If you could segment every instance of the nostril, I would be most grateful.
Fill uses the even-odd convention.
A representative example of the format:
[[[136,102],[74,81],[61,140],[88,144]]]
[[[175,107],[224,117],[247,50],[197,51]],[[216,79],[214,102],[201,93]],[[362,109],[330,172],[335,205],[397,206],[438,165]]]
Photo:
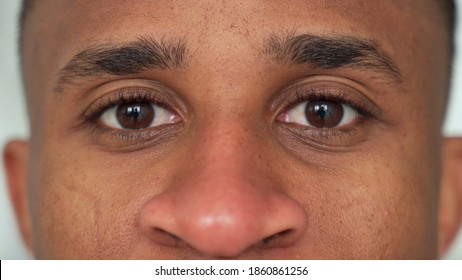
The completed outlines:
[[[261,240],[261,245],[267,247],[267,246],[271,246],[271,247],[285,244],[284,240],[286,239],[292,234],[293,230],[292,229],[288,229],[269,236]]]
[[[182,241],[180,240],[182,239],[177,236],[171,233],[160,228],[154,228],[154,231],[156,231],[160,234],[164,234],[169,236],[174,239],[178,241]]]
[[[165,246],[169,246],[176,247],[183,243],[183,240],[177,236],[163,229],[159,228],[153,228],[152,230],[152,234],[155,239],[159,243]]]

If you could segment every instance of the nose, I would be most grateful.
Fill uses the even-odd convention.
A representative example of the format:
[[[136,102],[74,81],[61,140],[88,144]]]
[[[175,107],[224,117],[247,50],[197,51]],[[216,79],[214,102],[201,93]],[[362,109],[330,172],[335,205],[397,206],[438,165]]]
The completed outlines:
[[[258,143],[250,141],[244,146],[240,137],[227,132],[226,137],[211,138],[207,141],[201,141],[183,156],[192,158],[179,167],[174,180],[164,192],[150,199],[143,207],[140,216],[140,225],[144,234],[154,242],[163,245],[180,247],[186,245],[206,257],[220,257],[230,258],[237,257],[253,249],[273,249],[293,246],[299,240],[306,228],[307,218],[303,207],[283,190],[283,186],[278,185],[279,180],[264,167],[269,165],[259,155]]]

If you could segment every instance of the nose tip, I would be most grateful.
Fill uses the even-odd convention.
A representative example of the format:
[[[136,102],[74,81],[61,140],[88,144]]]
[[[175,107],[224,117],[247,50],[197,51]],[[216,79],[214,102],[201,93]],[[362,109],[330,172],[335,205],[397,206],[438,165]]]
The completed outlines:
[[[141,213],[141,227],[151,240],[160,245],[178,247],[187,246],[204,256],[214,258],[234,258],[254,249],[266,249],[286,247],[294,244],[304,232],[307,220],[304,210],[296,201],[285,195],[278,193],[262,193],[251,191],[243,192],[244,189],[237,187],[219,195],[212,193],[200,195],[193,195],[189,197],[173,192],[164,193],[154,198],[146,204]]]

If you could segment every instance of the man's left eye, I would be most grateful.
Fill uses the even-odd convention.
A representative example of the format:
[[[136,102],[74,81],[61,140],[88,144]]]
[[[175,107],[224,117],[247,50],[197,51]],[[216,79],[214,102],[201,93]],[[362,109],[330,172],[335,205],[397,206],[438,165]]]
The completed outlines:
[[[155,104],[147,102],[133,102],[131,103],[125,103],[117,105],[111,107],[101,114],[100,118],[100,122],[109,127],[118,129],[129,130],[136,130],[149,128],[166,124],[175,123],[177,119],[176,115],[167,109]]]
[[[279,120],[288,123],[292,123],[315,128],[339,128],[347,126],[357,120],[360,115],[357,110],[346,104],[339,102],[323,100],[317,100],[313,101],[306,101],[299,104],[280,115]]]

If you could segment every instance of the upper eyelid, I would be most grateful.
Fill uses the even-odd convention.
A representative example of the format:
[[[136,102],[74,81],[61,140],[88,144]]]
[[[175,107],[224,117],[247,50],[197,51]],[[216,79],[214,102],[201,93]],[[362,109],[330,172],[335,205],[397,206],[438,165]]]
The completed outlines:
[[[100,97],[89,105],[82,114],[82,117],[86,120],[91,120],[95,121],[104,111],[114,106],[129,102],[133,102],[140,101],[153,103],[172,112],[179,114],[174,108],[177,103],[172,100],[156,89],[145,87],[133,86],[131,87],[126,87],[114,90]]]
[[[343,107],[345,106],[349,107],[349,109],[354,111],[355,117],[356,120],[361,119],[361,115],[362,115],[356,108],[345,103],[339,102],[342,106],[344,111],[342,118],[342,121],[345,116],[346,116],[348,108]],[[288,111],[293,110],[299,107],[302,107],[302,111],[304,109],[303,107],[307,105],[311,101],[306,101],[299,103],[292,107],[290,107],[292,108]],[[308,125],[307,126],[311,127],[313,126],[309,123],[308,119],[304,113],[302,113]],[[289,122],[292,123],[299,123],[297,122]],[[336,126],[340,126],[340,123]],[[334,128],[336,128],[335,127],[331,127]],[[285,113],[288,114],[290,113]]]
[[[313,100],[324,100],[342,103],[350,106],[359,112],[359,113],[368,117],[378,118],[382,112],[379,106],[358,90],[336,82],[326,81],[317,81],[310,83],[303,81],[301,83],[297,83],[290,86],[283,90],[281,94],[276,99],[272,106],[276,116],[293,108],[303,102]]]
[[[314,93],[307,96],[301,96],[297,97],[297,99],[293,104],[288,106],[288,109],[294,108],[299,105],[305,103],[307,103],[311,101],[325,101],[336,102],[347,105],[357,111],[361,110],[362,109],[357,107],[359,106],[350,100],[351,99],[346,98],[346,95],[341,93],[337,94],[338,93],[330,94],[323,91],[318,94]]]

